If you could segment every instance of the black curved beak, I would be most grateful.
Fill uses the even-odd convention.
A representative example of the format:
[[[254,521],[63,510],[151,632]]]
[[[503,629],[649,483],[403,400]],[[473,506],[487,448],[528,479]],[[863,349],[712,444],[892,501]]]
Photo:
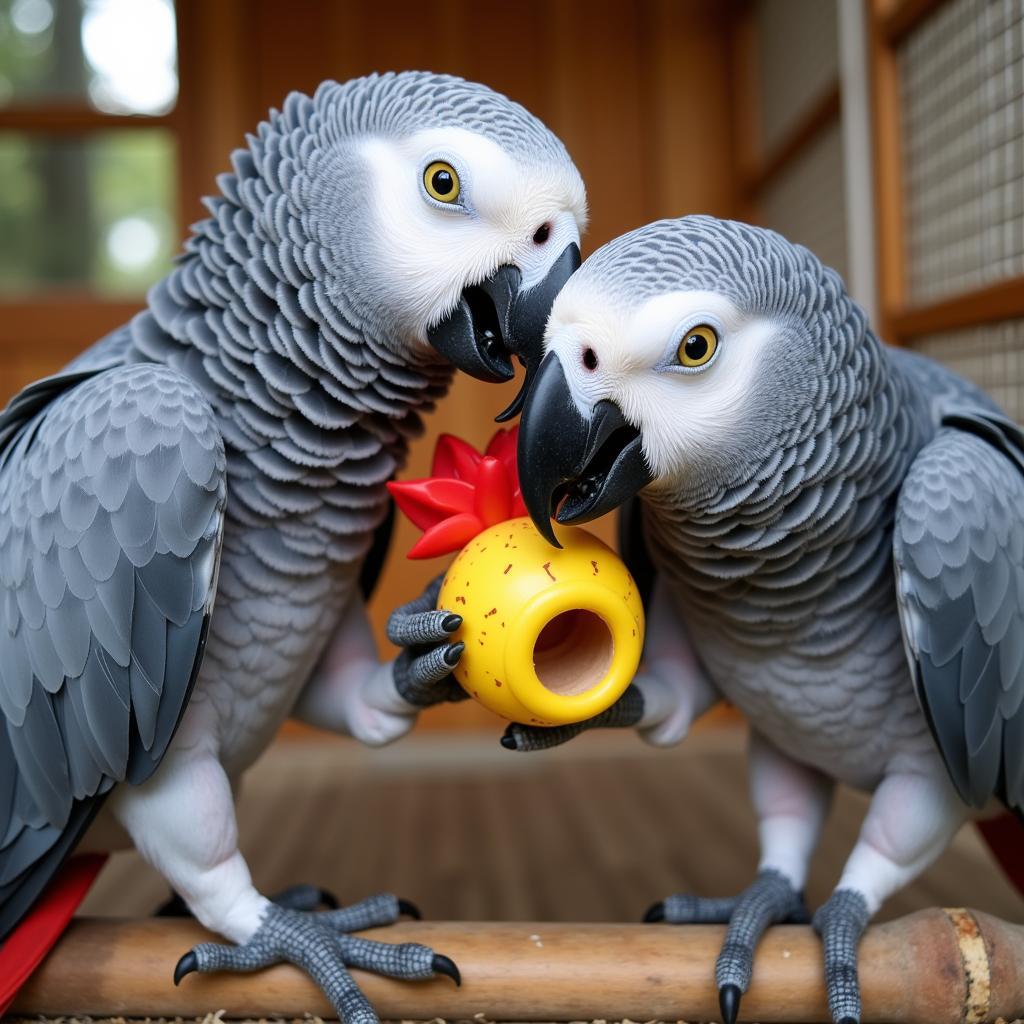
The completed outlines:
[[[543,278],[529,289],[521,290],[521,271],[513,265],[502,266],[487,280],[464,289],[459,303],[448,317],[427,331],[431,345],[458,368],[481,380],[494,383],[510,380],[514,375],[513,356],[527,368],[523,386],[509,407],[495,418],[500,422],[519,413],[543,355],[543,335],[554,299],[570,276],[580,265],[580,252],[576,243],[569,243]]]
[[[523,499],[536,528],[552,545],[559,546],[550,522],[552,517],[564,525],[590,521],[617,507],[653,480],[643,457],[641,433],[627,422],[618,406],[609,400],[598,402],[588,419],[581,414],[574,402],[560,361],[553,351],[545,356],[536,374],[520,422],[518,442],[518,468]]]

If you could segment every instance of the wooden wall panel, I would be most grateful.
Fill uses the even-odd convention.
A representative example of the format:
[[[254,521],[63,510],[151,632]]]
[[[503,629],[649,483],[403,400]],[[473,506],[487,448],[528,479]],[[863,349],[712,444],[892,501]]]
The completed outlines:
[[[737,167],[743,140],[733,137],[734,109],[739,93],[736,82],[743,69],[738,65],[731,41],[732,9],[730,5],[659,0],[651,6],[646,47],[649,52],[647,84],[651,113],[645,124],[644,152],[653,180],[648,218],[677,216],[698,212],[722,216],[740,216]]]
[[[483,4],[476,0],[376,0],[372,3],[331,0],[217,0],[177,0],[182,14],[183,223],[198,215],[197,193],[211,189],[215,172],[228,167],[228,155],[271,106],[279,106],[290,90],[312,91],[323,78],[342,80],[371,71],[417,68],[454,73],[486,83],[526,105],[562,137],[588,185],[591,220],[584,251],[655,218],[693,212],[736,215],[737,193],[733,142],[731,24],[735,4],[718,0],[519,0],[514,4]],[[429,422],[429,435],[413,446],[407,475],[425,474],[437,432],[448,429],[483,444],[494,430],[491,417],[509,401],[514,388],[487,386],[463,377]],[[415,595],[440,566],[403,560],[416,532],[402,522],[371,612],[379,638],[389,610]],[[69,325],[48,345],[46,332],[32,332],[38,346],[28,362],[9,345],[0,345],[0,402],[29,378],[55,369],[75,350],[68,337]],[[445,725],[495,724],[492,716],[473,705],[430,712],[426,719]],[[81,347],[93,341],[98,332],[82,330]],[[610,538],[613,524],[608,520],[597,531]]]
[[[181,172],[180,221],[183,233],[188,224],[206,214],[199,199],[211,191],[217,174],[230,169],[230,152],[244,143],[245,133],[252,130],[258,121],[259,111],[254,108],[254,90],[257,72],[262,62],[257,57],[255,28],[243,3],[202,0],[175,0],[178,25],[180,92],[175,113],[178,119]]]
[[[324,77],[342,80],[375,70],[430,69],[483,81],[535,111],[563,139],[587,182],[592,219],[586,242],[590,248],[655,217],[692,211],[731,213],[735,205],[731,126],[731,59],[728,29],[732,5],[700,0],[646,0],[626,6],[611,0],[521,0],[512,11],[507,5],[482,5],[472,0],[442,0],[429,6],[407,0],[390,0],[372,5],[297,0],[285,8],[271,0],[261,0],[251,8],[260,55],[251,107],[254,120],[269,107],[279,105],[290,88],[311,91]]]

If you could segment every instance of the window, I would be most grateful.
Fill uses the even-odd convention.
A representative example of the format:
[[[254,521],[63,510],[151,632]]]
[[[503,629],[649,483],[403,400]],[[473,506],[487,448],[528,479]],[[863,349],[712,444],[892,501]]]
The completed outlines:
[[[1024,418],[1024,7],[1019,0],[864,0],[863,8],[852,0],[749,0],[737,20],[737,136],[746,154],[742,214],[805,244],[846,277],[853,294],[875,313],[875,327],[888,342],[918,347],[986,388],[1013,417]],[[867,108],[862,147],[852,143],[849,119]],[[854,197],[863,197],[860,215],[853,212]]]
[[[872,0],[869,10],[874,98],[879,293],[886,336],[942,359],[989,390],[1014,417],[1024,417],[1024,330],[1024,82],[1024,10],[1018,0]]]
[[[3,363],[15,379],[2,382],[4,395],[34,377],[46,373],[130,315],[140,305],[147,287],[167,270],[181,234],[177,214],[179,186],[177,28],[174,0],[0,0],[0,345],[5,347]]]
[[[845,165],[840,123],[839,55],[836,3],[819,0],[760,0],[747,6],[737,23],[737,61],[740,71],[736,134],[745,153],[742,204],[744,216],[810,248],[828,265],[847,276],[847,223],[845,209]]]
[[[875,102],[897,104],[898,123],[882,123],[878,145],[887,170],[880,179],[880,200],[888,202],[894,219],[883,227],[889,238],[879,267],[888,321],[899,340],[940,360],[986,389],[1013,418],[1024,422],[1024,9],[1018,0],[948,0],[919,7],[915,17],[906,3],[873,12],[875,61],[882,77]]]

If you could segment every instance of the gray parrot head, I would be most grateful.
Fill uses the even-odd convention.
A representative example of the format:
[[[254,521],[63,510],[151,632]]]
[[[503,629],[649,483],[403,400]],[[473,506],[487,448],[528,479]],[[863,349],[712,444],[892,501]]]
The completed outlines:
[[[312,98],[294,93],[249,142],[253,160],[236,155],[236,172],[253,172],[262,180],[253,187],[282,193],[288,202],[268,227],[289,236],[303,250],[311,248],[322,286],[317,299],[328,300],[327,318],[411,358],[429,358],[432,348],[462,370],[490,382],[513,377],[513,355],[535,371],[540,358],[544,326],[555,295],[579,263],[579,238],[587,217],[583,181],[561,142],[526,109],[482,85],[443,75],[409,71],[322,85]]]
[[[566,523],[585,522],[613,509],[642,488],[660,489],[696,506],[713,500],[726,489],[764,477],[789,448],[814,438],[831,412],[836,391],[856,389],[856,376],[880,372],[866,351],[876,344],[861,310],[850,300],[838,275],[805,249],[768,230],[700,215],[650,224],[618,238],[594,253],[568,282],[554,303],[545,338],[546,353],[525,404],[519,435],[519,464],[525,502],[538,528],[553,541],[550,518]]]

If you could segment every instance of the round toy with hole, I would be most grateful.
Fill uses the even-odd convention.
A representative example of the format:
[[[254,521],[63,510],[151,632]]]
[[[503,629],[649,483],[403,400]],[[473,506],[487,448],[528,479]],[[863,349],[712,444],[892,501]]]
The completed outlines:
[[[453,675],[470,696],[502,717],[525,724],[552,726],[589,719],[612,705],[632,681],[639,665],[644,633],[644,613],[637,587],[625,565],[607,545],[580,527],[555,527],[561,549],[550,546],[525,515],[519,492],[515,461],[516,430],[499,431],[482,455],[462,440],[446,434],[439,439],[431,478],[389,485],[398,505],[424,533],[408,556],[421,559],[459,550],[443,580],[437,607],[457,613],[464,620],[453,637],[466,645]]]

